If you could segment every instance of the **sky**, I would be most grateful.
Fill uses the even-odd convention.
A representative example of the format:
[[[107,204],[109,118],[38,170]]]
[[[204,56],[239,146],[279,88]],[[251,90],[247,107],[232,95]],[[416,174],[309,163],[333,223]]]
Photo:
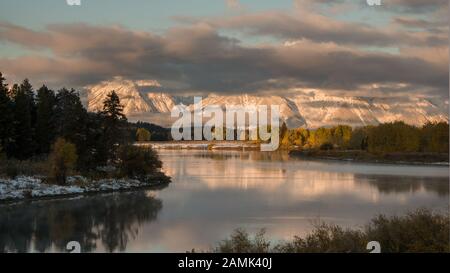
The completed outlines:
[[[46,84],[53,88],[70,87],[82,89],[119,76],[135,81],[146,80],[158,81],[164,91],[178,95],[216,93],[220,94],[259,93],[279,94],[294,93],[300,90],[315,90],[331,93],[362,96],[419,96],[448,100],[449,69],[448,62],[448,0],[381,0],[382,6],[370,6],[363,0],[164,0],[81,0],[81,6],[68,6],[65,0],[0,0],[0,70],[11,84],[29,78],[35,86]]]

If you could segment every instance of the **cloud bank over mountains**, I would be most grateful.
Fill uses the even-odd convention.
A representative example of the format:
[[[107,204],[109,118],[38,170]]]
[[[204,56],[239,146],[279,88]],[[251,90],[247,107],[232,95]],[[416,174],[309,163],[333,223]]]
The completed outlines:
[[[39,30],[6,22],[0,22],[0,42],[26,49],[26,54],[0,58],[0,67],[7,76],[16,81],[26,77],[56,86],[75,86],[80,88],[106,81],[118,76],[137,81],[156,81],[168,92],[174,94],[259,94],[266,93],[285,95],[297,89],[315,89],[330,93],[348,95],[437,97],[448,101],[448,15],[439,11],[448,1],[434,0],[385,0],[379,16],[389,16],[389,24],[378,25],[377,20],[364,22],[333,16],[327,16],[321,11],[342,6],[339,13],[365,11],[367,7],[344,0],[336,1],[294,1],[293,10],[240,11],[235,14],[211,17],[174,16],[175,25],[162,32],[134,30],[123,26],[94,25],[85,23],[53,24]],[[236,8],[242,5],[237,1],[228,1],[229,7]]]

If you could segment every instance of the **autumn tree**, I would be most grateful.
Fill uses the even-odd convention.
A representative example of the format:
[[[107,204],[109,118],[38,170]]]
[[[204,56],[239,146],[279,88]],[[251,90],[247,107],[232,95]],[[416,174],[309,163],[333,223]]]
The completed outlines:
[[[58,138],[54,144],[52,150],[50,157],[51,176],[57,184],[62,185],[66,185],[66,178],[69,173],[75,168],[78,156],[76,150],[76,146],[70,142],[62,138]]]
[[[136,138],[138,142],[143,142],[150,141],[151,137],[151,133],[147,130],[144,128],[138,128],[136,132]]]
[[[421,140],[422,151],[426,152],[447,153],[449,152],[449,124],[444,122],[434,123],[429,122],[422,127],[421,131],[421,135],[422,141]]]

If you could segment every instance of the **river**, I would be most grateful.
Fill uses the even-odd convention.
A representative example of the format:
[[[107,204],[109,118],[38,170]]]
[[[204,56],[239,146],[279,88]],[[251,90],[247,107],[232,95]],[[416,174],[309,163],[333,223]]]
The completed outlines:
[[[391,215],[400,215],[417,208],[427,208],[447,213],[449,202],[449,168],[440,166],[409,166],[294,159],[283,153],[242,152],[238,151],[158,150],[166,172],[174,181],[165,189],[117,193],[57,200],[45,200],[4,205],[0,205],[0,251],[25,252],[63,252],[68,241],[78,241],[85,252],[184,252],[192,250],[207,250],[226,237],[236,228],[244,228],[253,234],[262,228],[266,229],[267,237],[274,241],[291,239],[295,235],[303,235],[310,231],[315,223],[322,221],[349,227],[362,227],[374,216],[380,213]]]

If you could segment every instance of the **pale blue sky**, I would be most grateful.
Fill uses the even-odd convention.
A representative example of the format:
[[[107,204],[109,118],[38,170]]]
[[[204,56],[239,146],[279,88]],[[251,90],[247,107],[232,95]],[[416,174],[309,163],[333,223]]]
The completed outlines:
[[[235,9],[229,7],[226,0],[101,0],[82,0],[82,6],[68,6],[65,0],[41,0],[37,1],[21,0],[2,0],[0,4],[0,21],[3,21],[36,30],[41,30],[50,24],[73,23],[80,22],[97,25],[114,25],[119,24],[129,29],[147,31],[154,33],[160,33],[178,24],[173,18],[177,16],[198,17],[230,16],[248,12],[271,11],[277,10],[285,12],[291,11],[295,5],[293,0],[239,0],[241,8]],[[323,14],[345,21],[357,21],[369,24],[376,24],[383,25],[389,22],[390,15],[376,8],[359,5],[357,9],[337,14],[332,13],[326,14],[326,9]],[[28,52],[24,48],[0,42],[0,56],[14,57]],[[239,37],[244,42],[261,41],[268,40],[260,37]],[[356,0],[362,3],[366,0]],[[344,0],[350,2],[355,0]]]
[[[229,13],[238,12],[228,8],[225,0],[126,0],[82,0],[82,5],[78,7],[72,7],[67,5],[65,0],[42,0],[38,1],[20,0],[1,0],[0,19],[30,27],[41,27],[51,23],[55,23],[84,22],[97,24],[120,23],[128,27],[143,30],[155,30],[167,28],[173,24],[171,17],[176,15],[191,16],[208,16],[221,15]],[[245,1],[240,2],[252,11],[278,9],[286,10],[291,9],[293,4],[291,0],[269,0]]]

